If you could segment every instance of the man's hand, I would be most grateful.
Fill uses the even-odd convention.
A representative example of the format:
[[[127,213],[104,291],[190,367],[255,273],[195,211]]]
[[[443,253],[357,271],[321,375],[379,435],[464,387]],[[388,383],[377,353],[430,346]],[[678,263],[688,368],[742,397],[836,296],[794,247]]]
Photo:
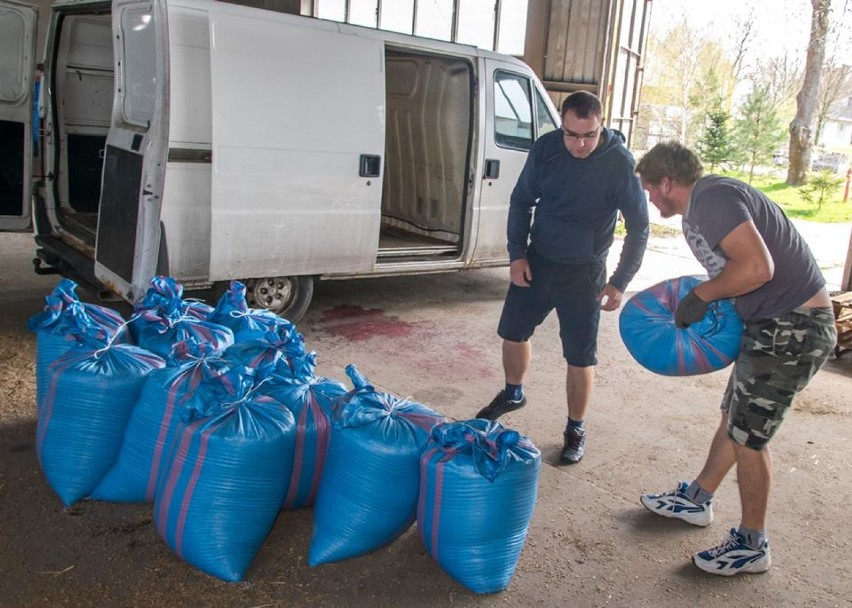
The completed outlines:
[[[520,258],[510,262],[510,279],[513,284],[520,287],[529,287],[532,276],[528,260],[525,258]]]
[[[609,283],[607,283],[597,298],[601,303],[601,309],[605,311],[613,311],[619,308],[622,300],[623,292],[619,290]]]
[[[675,313],[675,326],[682,329],[700,321],[704,318],[709,304],[700,298],[693,288],[680,302]]]

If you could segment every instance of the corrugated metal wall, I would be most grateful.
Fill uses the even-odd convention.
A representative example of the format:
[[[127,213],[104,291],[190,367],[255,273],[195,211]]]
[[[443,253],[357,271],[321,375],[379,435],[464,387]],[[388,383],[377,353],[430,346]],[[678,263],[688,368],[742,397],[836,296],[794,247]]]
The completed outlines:
[[[622,131],[630,143],[633,125],[638,110],[642,65],[650,16],[651,0],[538,0],[529,4],[524,60],[535,70],[558,107],[567,94],[580,90],[591,91],[603,100],[607,125]]]

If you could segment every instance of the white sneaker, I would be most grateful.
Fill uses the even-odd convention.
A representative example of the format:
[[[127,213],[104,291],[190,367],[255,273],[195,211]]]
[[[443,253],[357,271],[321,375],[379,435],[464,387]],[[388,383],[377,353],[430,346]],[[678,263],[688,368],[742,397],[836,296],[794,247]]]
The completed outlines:
[[[699,568],[714,575],[731,576],[741,572],[750,573],[759,573],[766,572],[771,566],[771,557],[769,543],[765,540],[760,549],[756,550],[746,545],[744,537],[738,533],[736,529],[732,528],[728,538],[720,545],[693,555],[693,562]]]
[[[679,519],[696,526],[706,527],[713,521],[712,502],[708,501],[702,504],[698,504],[689,499],[684,493],[690,484],[680,480],[676,489],[660,494],[646,494],[640,497],[640,501],[647,509],[663,517]]]

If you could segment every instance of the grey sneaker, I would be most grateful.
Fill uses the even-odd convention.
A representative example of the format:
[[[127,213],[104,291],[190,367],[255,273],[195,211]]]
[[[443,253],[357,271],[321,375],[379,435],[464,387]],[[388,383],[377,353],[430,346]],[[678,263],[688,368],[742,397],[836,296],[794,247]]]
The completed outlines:
[[[747,545],[744,538],[738,533],[736,529],[732,528],[729,535],[720,545],[693,555],[693,562],[699,568],[714,575],[730,576],[740,573],[764,573],[771,567],[771,557],[769,544],[766,540],[759,549],[754,549]]]
[[[581,429],[569,427],[564,430],[564,444],[559,459],[559,463],[565,465],[576,464],[584,457],[585,449],[585,431]]]
[[[525,395],[519,400],[510,400],[505,397],[505,391],[501,391],[495,397],[490,404],[477,413],[476,418],[491,420],[495,420],[505,414],[519,409],[525,406],[527,402]]]
[[[689,484],[683,481],[679,481],[677,487],[673,490],[658,494],[646,494],[640,497],[641,504],[651,511],[663,517],[680,519],[690,524],[703,527],[708,526],[713,520],[712,501],[697,505],[684,494]]]

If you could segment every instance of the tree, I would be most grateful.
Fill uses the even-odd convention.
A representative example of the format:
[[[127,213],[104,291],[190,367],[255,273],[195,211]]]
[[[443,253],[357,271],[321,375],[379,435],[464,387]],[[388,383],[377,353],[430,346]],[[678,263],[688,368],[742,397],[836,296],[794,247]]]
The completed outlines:
[[[731,117],[729,113],[722,108],[722,99],[717,96],[713,104],[707,113],[707,121],[703,135],[697,143],[697,150],[700,157],[709,165],[709,169],[712,173],[719,164],[731,160],[733,151],[733,144],[727,123]]]
[[[699,136],[703,127],[703,122],[694,120],[699,116],[703,117],[708,100],[722,89],[729,93],[733,88],[730,63],[721,45],[709,34],[701,33],[689,24],[685,17],[680,22],[662,32],[651,28],[647,55],[649,59],[643,76],[642,105],[637,130],[644,133],[651,144],[660,139],[675,139],[687,144]],[[711,86],[706,82],[713,77],[717,79]]]
[[[751,183],[755,167],[768,162],[775,151],[785,138],[783,127],[771,102],[768,86],[755,86],[740,110],[740,116],[735,122],[734,135],[737,151],[745,164],[749,165],[749,183]]]
[[[797,112],[789,127],[790,138],[789,147],[789,163],[786,183],[790,185],[800,185],[805,182],[807,170],[810,166],[813,143],[813,123],[819,97],[821,74],[825,58],[826,38],[829,28],[829,16],[831,0],[811,0],[812,10],[810,37],[806,57],[805,73],[802,87],[797,96]]]
[[[843,182],[843,178],[827,170],[823,170],[811,175],[807,185],[800,188],[801,194],[808,202],[817,204],[817,212],[819,212],[823,203],[837,192]]]

